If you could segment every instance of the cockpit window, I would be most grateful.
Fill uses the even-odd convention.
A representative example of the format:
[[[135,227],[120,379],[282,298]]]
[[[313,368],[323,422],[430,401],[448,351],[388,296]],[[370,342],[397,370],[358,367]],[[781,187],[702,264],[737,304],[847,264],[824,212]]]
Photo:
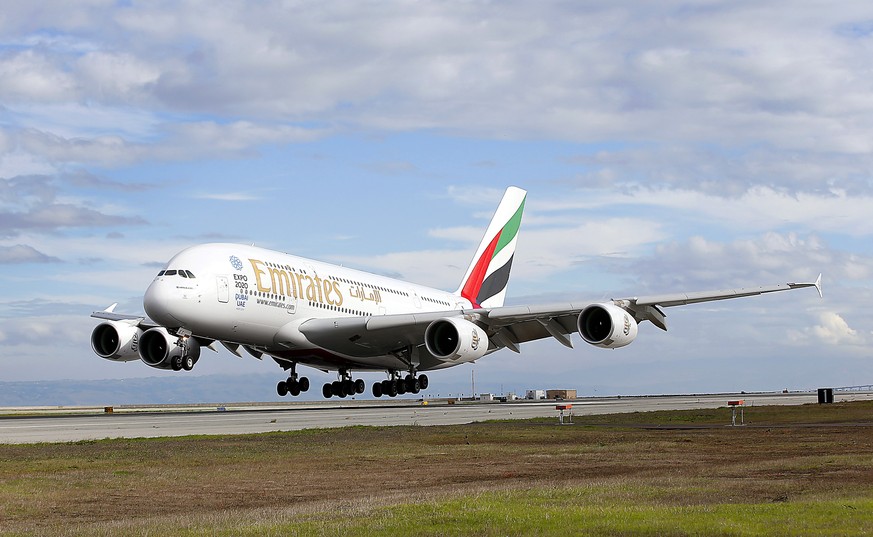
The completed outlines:
[[[184,278],[194,279],[195,277],[192,271],[184,269],[173,269],[169,270],[161,270],[158,275],[158,277],[167,276],[174,276],[178,275]]]

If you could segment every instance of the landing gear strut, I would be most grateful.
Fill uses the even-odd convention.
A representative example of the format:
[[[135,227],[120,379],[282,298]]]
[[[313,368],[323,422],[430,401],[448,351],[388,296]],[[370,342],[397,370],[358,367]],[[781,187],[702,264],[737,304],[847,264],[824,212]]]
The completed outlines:
[[[180,355],[173,357],[171,361],[171,368],[175,371],[179,371],[183,369],[190,372],[193,368],[196,362],[195,358],[189,354],[187,341],[190,336],[184,335],[180,335],[176,343],[182,351]]]
[[[308,377],[298,377],[296,370],[296,364],[292,364],[291,369],[291,373],[286,381],[280,381],[277,385],[277,391],[278,395],[283,397],[289,394],[296,397],[310,388],[310,383]]]
[[[365,390],[365,382],[361,379],[352,379],[351,373],[346,370],[339,370],[339,380],[324,384],[322,392],[325,398],[330,398],[334,396],[342,398],[358,394],[362,394]]]
[[[418,394],[422,390],[427,389],[429,382],[428,377],[424,374],[416,376],[414,371],[410,371],[406,376],[401,378],[400,373],[390,370],[389,375],[390,378],[381,382],[374,383],[372,389],[373,396],[378,398],[384,395],[394,397],[408,393]]]

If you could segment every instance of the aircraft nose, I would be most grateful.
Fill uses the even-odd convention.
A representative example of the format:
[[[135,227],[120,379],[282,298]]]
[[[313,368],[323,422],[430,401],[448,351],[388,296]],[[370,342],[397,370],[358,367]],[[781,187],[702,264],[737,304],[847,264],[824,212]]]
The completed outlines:
[[[152,320],[161,325],[167,327],[180,326],[180,321],[171,314],[176,299],[172,290],[172,286],[158,279],[149,286],[144,295],[143,302],[143,306],[146,313]]]

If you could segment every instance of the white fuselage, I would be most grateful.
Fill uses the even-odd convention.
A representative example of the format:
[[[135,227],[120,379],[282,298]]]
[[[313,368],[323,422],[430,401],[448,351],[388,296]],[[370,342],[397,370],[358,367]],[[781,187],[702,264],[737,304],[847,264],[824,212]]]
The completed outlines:
[[[404,364],[393,355],[369,357],[365,363],[350,357],[327,352],[309,343],[301,333],[289,347],[287,334],[304,321],[317,318],[365,317],[394,314],[461,310],[473,307],[469,301],[455,294],[386,277],[252,246],[218,243],[191,247],[174,256],[146,290],[143,307],[151,319],[163,326],[187,330],[198,337],[240,344],[284,359],[333,369],[344,363],[357,369],[402,369]],[[283,345],[273,340],[283,326]]]

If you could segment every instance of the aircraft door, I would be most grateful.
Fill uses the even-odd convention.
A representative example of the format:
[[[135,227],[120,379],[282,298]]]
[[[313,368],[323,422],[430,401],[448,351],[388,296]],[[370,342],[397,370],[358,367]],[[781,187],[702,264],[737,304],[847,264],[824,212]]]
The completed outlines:
[[[217,276],[217,293],[218,301],[222,303],[227,303],[229,300],[229,281],[227,276]]]

